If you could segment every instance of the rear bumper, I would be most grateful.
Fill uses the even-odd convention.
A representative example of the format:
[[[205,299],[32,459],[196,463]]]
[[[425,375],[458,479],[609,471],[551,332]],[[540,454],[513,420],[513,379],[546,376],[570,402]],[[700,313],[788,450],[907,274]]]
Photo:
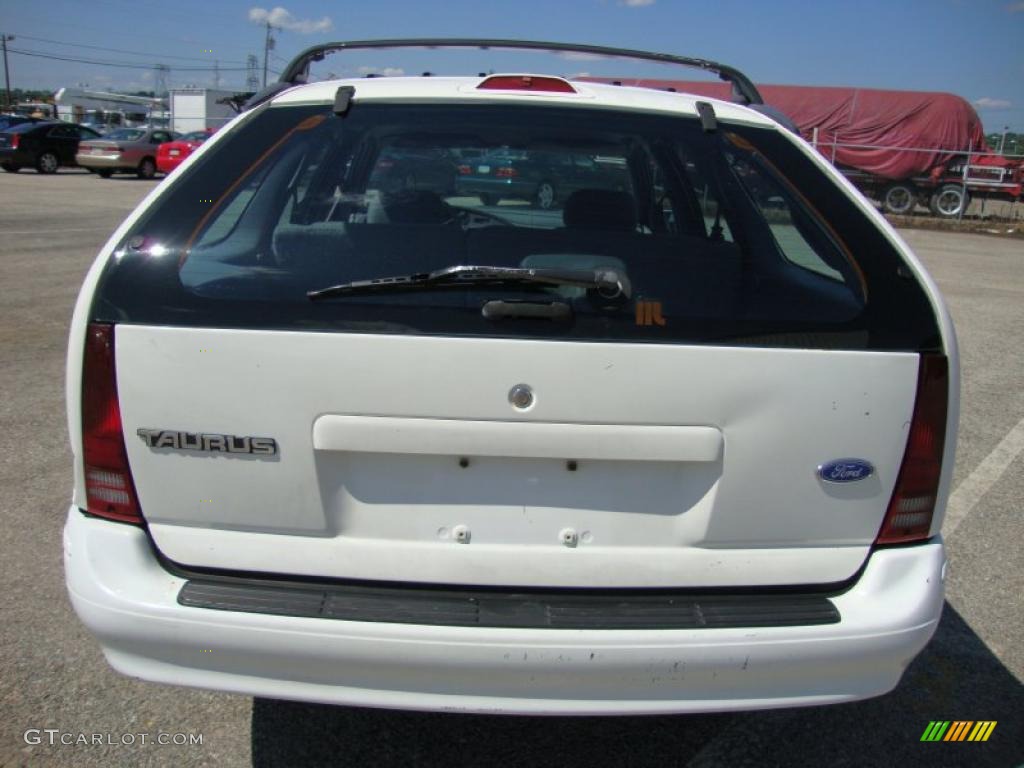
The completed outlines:
[[[133,169],[136,165],[122,155],[113,155],[109,156],[78,153],[76,156],[76,161],[78,165],[85,168],[118,170],[116,169]]]
[[[543,714],[625,714],[738,710],[844,702],[879,695],[894,688],[906,666],[933,635],[943,607],[944,550],[941,542],[875,552],[856,584],[833,600],[843,619],[838,624],[758,628],[662,630],[585,630],[427,626],[229,612],[178,605],[177,598],[185,580],[167,572],[153,554],[144,531],[130,526],[88,518],[72,507],[64,532],[65,570],[72,603],[83,623],[98,637],[108,660],[117,671],[147,680],[271,697],[339,704],[410,709]]]
[[[188,156],[176,156],[172,157],[158,156],[156,162],[157,170],[163,173],[168,173],[168,174],[178,167]]]
[[[8,147],[0,148],[0,163],[21,166],[33,163],[34,161],[30,154],[19,149]]]

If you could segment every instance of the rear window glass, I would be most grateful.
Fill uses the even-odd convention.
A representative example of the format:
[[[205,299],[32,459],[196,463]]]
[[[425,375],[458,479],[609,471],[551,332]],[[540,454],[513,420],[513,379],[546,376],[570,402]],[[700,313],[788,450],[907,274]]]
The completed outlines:
[[[848,347],[915,347],[938,343],[933,320],[917,283],[897,277],[898,258],[874,226],[789,141],[769,130],[723,124],[708,133],[692,118],[550,107],[356,103],[343,118],[324,107],[264,107],[211,149],[143,216],[119,246],[101,284],[96,313],[123,321],[261,328],[555,337],[588,339]],[[458,265],[617,271],[627,276],[631,291],[615,301],[573,285],[480,284],[362,293],[311,303],[306,292],[348,282],[426,273]],[[488,318],[481,308],[493,301],[568,305],[554,320],[534,317]]]
[[[129,129],[118,129],[104,135],[104,139],[126,141],[138,141],[143,137],[145,132],[143,130]]]
[[[42,126],[51,125],[53,123],[46,123],[34,122],[28,121],[30,122],[21,122],[8,127],[6,130],[11,133],[26,133]]]

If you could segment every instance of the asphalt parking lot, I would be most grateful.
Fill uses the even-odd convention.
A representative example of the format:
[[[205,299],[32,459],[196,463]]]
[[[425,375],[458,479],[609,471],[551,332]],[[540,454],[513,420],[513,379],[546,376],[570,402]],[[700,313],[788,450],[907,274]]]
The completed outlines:
[[[0,457],[0,547],[4,587],[0,596],[0,765],[263,765],[720,766],[1017,766],[1024,763],[1024,579],[1022,503],[1024,489],[1024,247],[1020,240],[915,230],[902,233],[925,261],[950,303],[959,334],[963,371],[963,399],[954,495],[945,531],[951,567],[944,618],[936,636],[893,693],[875,700],[828,707],[725,715],[611,718],[513,718],[359,710],[288,703],[154,685],[121,677],[108,668],[97,646],[74,617],[65,594],[61,561],[61,533],[71,478],[63,402],[65,334],[81,278],[110,232],[155,183],[122,176],[106,180],[82,172],[64,171],[55,176],[0,174],[0,371],[2,450]],[[28,729],[59,729],[61,733],[110,734],[115,743],[123,734],[202,734],[202,746],[97,744],[68,746],[26,743]],[[931,720],[996,720],[997,725],[987,743],[921,743],[921,734]]]

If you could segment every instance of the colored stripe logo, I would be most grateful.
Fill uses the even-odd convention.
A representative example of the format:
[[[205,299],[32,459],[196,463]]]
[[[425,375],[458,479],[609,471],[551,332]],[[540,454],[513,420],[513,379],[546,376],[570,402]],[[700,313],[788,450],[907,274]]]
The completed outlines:
[[[987,741],[995,728],[997,721],[930,721],[921,737],[921,741],[941,741],[952,742],[973,741],[980,742]]]

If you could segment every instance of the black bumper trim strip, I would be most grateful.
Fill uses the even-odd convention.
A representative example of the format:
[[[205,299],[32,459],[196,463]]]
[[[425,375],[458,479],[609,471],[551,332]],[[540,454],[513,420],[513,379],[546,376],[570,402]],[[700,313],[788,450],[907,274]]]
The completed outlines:
[[[841,617],[833,602],[821,594],[767,595],[763,594],[701,595],[681,593],[670,595],[644,595],[557,593],[541,594],[447,590],[427,591],[420,589],[342,586],[265,587],[248,584],[230,584],[218,581],[189,580],[180,590],[177,603],[187,607],[285,616],[371,622],[449,626],[566,629],[689,629],[806,626],[838,623]]]

